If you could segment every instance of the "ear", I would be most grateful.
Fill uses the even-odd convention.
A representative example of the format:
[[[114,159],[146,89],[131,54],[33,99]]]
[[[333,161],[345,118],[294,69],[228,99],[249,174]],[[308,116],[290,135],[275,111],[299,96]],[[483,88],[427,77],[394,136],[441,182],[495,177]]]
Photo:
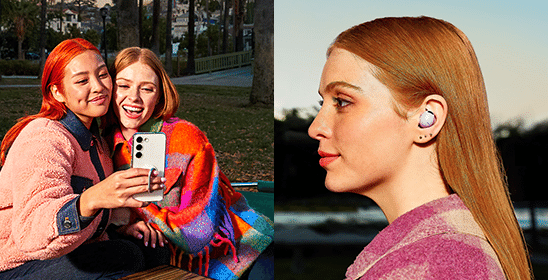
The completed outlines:
[[[58,89],[56,85],[52,85],[51,87],[50,85],[50,90],[54,99],[61,103],[65,104],[66,101],[64,96]]]
[[[440,95],[435,94],[428,96],[410,118],[412,125],[415,125],[414,132],[414,142],[418,144],[427,144],[438,135],[444,125],[447,115],[447,101]],[[423,118],[431,121],[432,116],[431,112],[435,117],[435,121],[430,125],[421,127],[420,123],[421,121],[421,115],[425,114]]]

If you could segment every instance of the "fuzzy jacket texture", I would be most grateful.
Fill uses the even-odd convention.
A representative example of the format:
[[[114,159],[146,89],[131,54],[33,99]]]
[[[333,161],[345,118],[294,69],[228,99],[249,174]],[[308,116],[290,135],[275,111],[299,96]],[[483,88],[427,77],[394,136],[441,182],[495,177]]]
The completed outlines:
[[[506,279],[495,252],[486,239],[481,229],[474,219],[471,213],[458,196],[455,194],[427,203],[408,212],[398,218],[376,236],[357,257],[346,273],[346,279],[493,279]]]
[[[268,218],[250,208],[244,196],[232,188],[229,181],[219,168],[213,148],[202,131],[190,122],[176,118],[172,118],[166,121],[152,119],[140,128],[141,131],[165,133],[167,138],[166,165],[165,176],[167,180],[164,198],[162,201],[153,203],[146,207],[132,210],[143,220],[150,223],[162,232],[169,239],[172,250],[172,260],[171,264],[215,279],[238,279],[268,245],[272,242],[274,230],[272,223]],[[116,169],[128,168],[131,163],[131,140],[127,142],[117,127],[106,139],[110,144],[114,153],[113,160]]]
[[[83,189],[98,183],[100,179],[90,158],[90,151],[82,149],[81,145],[89,147],[97,138],[92,139],[91,134],[73,114],[69,112],[70,125],[86,135],[78,139],[88,139],[87,143],[80,143],[74,135],[61,122],[42,118],[31,121],[21,132],[12,145],[0,173],[0,271],[11,269],[31,260],[51,259],[65,255],[75,249],[93,236],[102,218],[102,213],[90,220],[88,225],[83,225],[76,210],[76,201]],[[107,176],[112,172],[112,165],[106,143],[99,143],[98,153],[104,172]],[[95,241],[108,239],[107,234],[101,234]],[[75,186],[78,190],[75,194]]]

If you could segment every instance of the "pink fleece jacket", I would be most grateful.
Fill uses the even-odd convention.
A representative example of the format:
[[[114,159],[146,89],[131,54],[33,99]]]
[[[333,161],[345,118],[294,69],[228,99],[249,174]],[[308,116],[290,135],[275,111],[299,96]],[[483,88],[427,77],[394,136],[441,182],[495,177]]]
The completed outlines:
[[[82,147],[89,149],[90,143],[94,143],[90,131],[69,111],[65,124],[47,119],[37,119],[32,121],[23,129],[10,148],[6,161],[0,172],[0,271],[11,269],[31,260],[55,258],[69,253],[94,235],[102,219],[103,212],[85,222],[78,215],[76,208],[78,196],[86,187],[90,187],[101,181],[90,157],[90,150],[84,151]],[[98,152],[105,176],[112,174],[112,164],[106,144],[100,140]],[[101,232],[97,240],[104,240],[109,238]],[[83,139],[90,142],[82,144]]]
[[[348,269],[346,275],[346,280],[387,279],[506,279],[496,254],[468,209],[457,195],[453,194],[449,196],[427,203],[408,212],[398,218],[376,236],[357,257],[355,261]]]

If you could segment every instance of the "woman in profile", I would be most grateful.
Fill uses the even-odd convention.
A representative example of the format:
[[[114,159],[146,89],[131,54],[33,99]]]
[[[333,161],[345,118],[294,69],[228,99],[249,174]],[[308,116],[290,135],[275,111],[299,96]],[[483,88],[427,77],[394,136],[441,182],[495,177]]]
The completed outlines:
[[[330,47],[320,82],[319,93],[323,99],[321,110],[309,129],[310,136],[319,141],[320,164],[327,172],[325,183],[327,188],[335,192],[353,192],[369,197],[379,205],[390,224],[359,254],[345,275],[349,279],[531,279],[530,264],[523,236],[515,216],[504,177],[502,166],[491,131],[486,93],[482,75],[474,50],[464,33],[448,22],[428,17],[381,18],[355,26],[341,33]]]

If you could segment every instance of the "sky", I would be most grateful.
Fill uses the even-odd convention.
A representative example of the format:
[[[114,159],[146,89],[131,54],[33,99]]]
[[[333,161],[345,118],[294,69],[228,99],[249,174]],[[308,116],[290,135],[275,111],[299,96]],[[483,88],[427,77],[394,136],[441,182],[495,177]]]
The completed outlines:
[[[327,0],[308,1],[302,0],[275,0],[274,70],[275,80],[275,118],[282,118],[284,110],[303,108],[304,115],[314,113],[313,106],[318,107],[319,96],[317,92],[322,70],[326,60],[326,50],[338,34],[352,26],[381,17],[394,16],[428,16],[445,20],[453,24],[467,35],[475,50],[483,73],[486,86],[491,117],[493,127],[503,123],[510,123],[522,118],[527,127],[548,118],[548,1],[471,1],[439,0],[431,1],[421,0],[417,1],[389,0],[380,1],[350,0],[331,1]]]

